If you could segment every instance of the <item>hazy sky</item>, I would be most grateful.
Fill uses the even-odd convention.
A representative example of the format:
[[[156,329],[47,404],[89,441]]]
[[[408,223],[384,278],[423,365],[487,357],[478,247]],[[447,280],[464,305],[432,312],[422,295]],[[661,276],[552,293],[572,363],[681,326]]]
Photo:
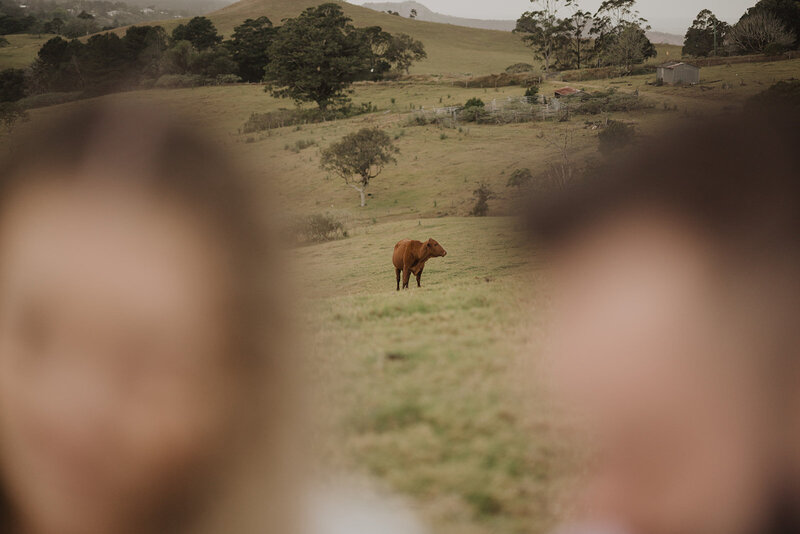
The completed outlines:
[[[710,9],[720,18],[729,22],[736,22],[748,7],[754,6],[757,0],[692,0],[638,0],[637,5],[642,15],[650,21],[655,30],[684,33],[702,7]],[[516,19],[523,12],[531,8],[530,0],[416,0],[434,11],[445,14],[471,18],[490,19]],[[579,0],[583,9],[594,11],[603,0]],[[348,0],[354,3],[361,4],[371,1],[378,2],[395,0]]]

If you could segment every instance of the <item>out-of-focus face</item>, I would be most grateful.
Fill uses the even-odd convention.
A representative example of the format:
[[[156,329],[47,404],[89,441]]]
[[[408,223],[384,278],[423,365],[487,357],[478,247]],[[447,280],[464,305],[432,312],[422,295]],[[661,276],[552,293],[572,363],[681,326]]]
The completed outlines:
[[[124,532],[142,527],[139,522],[210,464],[225,438],[234,390],[224,358],[226,351],[224,267],[212,243],[189,215],[132,190],[116,189],[109,185],[88,184],[84,186],[29,186],[9,203],[0,223],[0,436],[0,472],[14,509],[27,529],[44,534]]]
[[[720,295],[722,285],[707,245],[678,221],[643,213],[626,216],[602,225],[564,251],[554,262],[555,298],[551,345],[553,381],[558,399],[575,412],[596,453],[582,487],[585,518],[617,524],[632,534],[726,534],[746,531],[761,514],[768,474],[766,462],[769,429],[762,402],[764,397],[754,364],[757,353]]]

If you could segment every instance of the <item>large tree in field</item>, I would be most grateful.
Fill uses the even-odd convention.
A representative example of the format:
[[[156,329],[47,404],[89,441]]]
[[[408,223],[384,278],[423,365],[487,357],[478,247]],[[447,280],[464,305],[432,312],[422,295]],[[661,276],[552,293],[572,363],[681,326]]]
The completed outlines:
[[[568,20],[559,17],[559,8],[573,4],[573,0],[530,0],[538,9],[524,13],[517,21],[515,32],[523,35],[523,40],[534,52],[534,58],[544,61],[544,69],[547,73],[557,53],[565,46],[570,30],[570,25]]]
[[[230,40],[225,43],[231,51],[232,58],[237,63],[239,76],[246,82],[260,82],[264,77],[265,68],[269,62],[269,50],[276,32],[270,19],[264,16],[256,19],[248,19],[235,28]]]
[[[761,53],[768,52],[770,48],[785,49],[793,45],[796,38],[793,33],[787,30],[784,24],[770,12],[758,11],[744,16],[737,24],[733,26],[728,35],[728,42],[735,52],[744,53]]]
[[[360,193],[361,207],[366,207],[366,190],[372,180],[379,175],[387,164],[396,162],[394,155],[399,152],[389,135],[385,132],[376,128],[364,128],[357,132],[347,135],[340,141],[333,144],[322,152],[321,165],[323,169],[336,174],[342,178],[346,184]]]
[[[800,47],[800,0],[760,0],[754,7],[749,9],[745,15],[746,16],[761,12],[770,14],[779,20],[787,31],[791,32],[795,38],[794,47]]]
[[[217,30],[212,21],[205,17],[195,17],[185,24],[181,24],[174,29],[172,35],[173,42],[184,41],[189,41],[197,50],[202,51],[216,46],[222,42],[222,37],[218,34]]]
[[[362,34],[352,26],[351,21],[337,4],[328,3],[308,9],[296,18],[286,20],[276,33],[269,53],[271,61],[265,70],[265,79],[268,83],[267,89],[276,97],[293,99],[297,102],[315,102],[323,112],[332,104],[347,101],[346,92],[353,82],[365,76],[369,70],[372,52]]]
[[[624,66],[629,72],[632,66],[657,55],[657,51],[645,34],[650,28],[646,19],[642,18],[636,8],[636,0],[604,0],[595,14],[592,28],[590,32],[595,41],[594,50],[598,66],[607,65]]]
[[[718,19],[710,10],[704,9],[697,16],[692,25],[688,30],[685,36],[683,51],[683,55],[700,56],[716,55],[720,49],[721,49],[730,28],[728,24]]]
[[[400,34],[392,36],[387,52],[385,55],[386,60],[391,64],[399,71],[404,71],[408,75],[410,67],[413,63],[426,58],[427,56],[423,43],[406,34]]]

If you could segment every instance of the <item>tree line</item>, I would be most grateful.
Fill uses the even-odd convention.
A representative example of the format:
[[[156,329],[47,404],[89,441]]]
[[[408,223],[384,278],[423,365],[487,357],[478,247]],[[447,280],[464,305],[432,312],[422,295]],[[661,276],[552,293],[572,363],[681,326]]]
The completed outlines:
[[[71,38],[76,38],[122,26],[154,20],[162,20],[175,17],[178,13],[162,9],[133,7],[123,2],[102,0],[62,0],[58,2],[51,0],[28,0],[22,4],[8,0],[0,0],[0,35],[25,33],[32,34],[53,34]]]
[[[404,34],[392,35],[378,27],[356,28],[337,4],[324,4],[307,10],[277,27],[266,17],[247,20],[235,28],[229,39],[224,39],[209,18],[196,17],[178,26],[169,34],[161,26],[137,26],[128,28],[123,36],[111,33],[93,35],[86,41],[56,37],[43,44],[33,65],[27,70],[10,69],[0,72],[0,101],[14,101],[31,94],[80,91],[89,94],[103,94],[126,87],[165,86],[169,83],[203,84],[237,82],[266,82],[266,89],[277,97],[290,98],[298,102],[315,102],[321,110],[347,102],[347,89],[356,81],[381,79],[391,72],[407,72],[413,63],[427,57],[423,44]]]
[[[698,57],[721,56],[732,54],[758,54],[777,55],[788,50],[800,48],[800,0],[761,0],[746,12],[737,23],[732,26],[718,19],[711,10],[705,9],[700,12],[685,35],[683,54]]]
[[[604,0],[595,13],[582,10],[577,0],[531,0],[537,9],[526,12],[518,19],[515,32],[521,34],[527,45],[533,49],[536,59],[543,61],[545,71],[555,68],[560,69],[579,69],[591,67],[618,66],[629,72],[637,65],[658,54],[646,34],[650,27],[645,19],[641,17],[636,9],[636,0]]]

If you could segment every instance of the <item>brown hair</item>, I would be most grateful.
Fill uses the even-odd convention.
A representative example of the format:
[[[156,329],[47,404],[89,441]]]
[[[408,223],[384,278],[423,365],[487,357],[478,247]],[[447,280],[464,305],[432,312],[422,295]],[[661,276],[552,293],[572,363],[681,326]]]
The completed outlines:
[[[660,209],[693,223],[698,230],[711,234],[718,240],[746,248],[796,250],[800,245],[800,148],[800,117],[733,115],[681,128],[654,140],[634,157],[610,162],[588,173],[577,183],[565,190],[534,201],[528,213],[528,225],[535,240],[547,249],[555,248],[609,216],[633,208],[649,208]]]

